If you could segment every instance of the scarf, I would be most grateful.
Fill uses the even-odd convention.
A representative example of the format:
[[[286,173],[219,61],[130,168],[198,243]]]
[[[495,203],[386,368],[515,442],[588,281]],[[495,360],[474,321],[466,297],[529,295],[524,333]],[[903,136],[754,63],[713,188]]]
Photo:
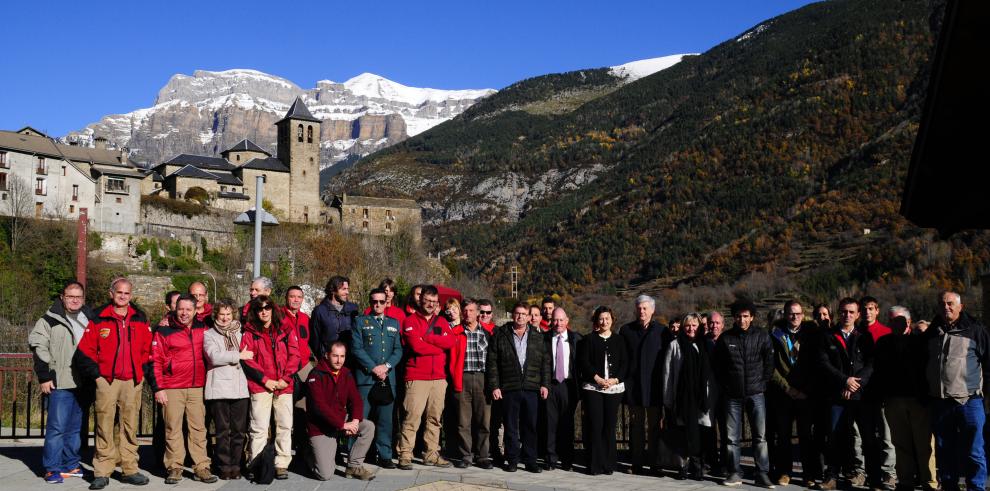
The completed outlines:
[[[241,328],[241,324],[237,320],[233,320],[225,327],[216,324],[214,327],[216,331],[224,337],[226,348],[229,351],[239,351],[239,344],[236,338],[236,334],[240,332]]]
[[[691,339],[683,335],[679,335],[677,340],[681,353],[681,365],[680,374],[677,386],[674,411],[677,417],[684,422],[686,429],[688,455],[699,455],[701,450],[700,434],[698,420],[699,414],[708,411],[707,396],[708,374],[708,354],[701,338]]]

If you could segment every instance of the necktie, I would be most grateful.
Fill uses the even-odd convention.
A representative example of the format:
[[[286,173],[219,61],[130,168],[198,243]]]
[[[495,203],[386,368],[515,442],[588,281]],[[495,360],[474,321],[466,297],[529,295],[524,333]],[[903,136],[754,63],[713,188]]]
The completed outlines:
[[[555,378],[558,383],[564,382],[565,377],[564,356],[563,335],[557,335],[555,367]]]

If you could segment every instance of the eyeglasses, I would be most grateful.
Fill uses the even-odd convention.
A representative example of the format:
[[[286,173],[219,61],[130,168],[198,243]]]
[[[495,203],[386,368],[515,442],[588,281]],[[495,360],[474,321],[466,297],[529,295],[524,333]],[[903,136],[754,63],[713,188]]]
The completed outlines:
[[[487,310],[485,311],[479,311],[479,314],[482,315],[492,315],[492,311]]]
[[[383,305],[387,303],[387,301],[385,300],[371,300],[371,302],[373,305],[377,305],[381,304]]]
[[[70,295],[63,295],[64,298],[70,300],[80,300],[84,298],[84,296]]]
[[[260,307],[259,311],[260,310],[265,310],[272,311],[274,308],[274,306],[270,304]]]

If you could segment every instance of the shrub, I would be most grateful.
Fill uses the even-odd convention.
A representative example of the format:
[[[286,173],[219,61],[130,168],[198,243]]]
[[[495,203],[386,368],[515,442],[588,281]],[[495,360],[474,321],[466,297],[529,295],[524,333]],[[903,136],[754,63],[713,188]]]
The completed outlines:
[[[205,213],[207,210],[203,204],[193,201],[174,200],[163,196],[153,195],[142,195],[141,200],[142,206],[148,206],[158,208],[169,212],[183,215],[188,218]]]

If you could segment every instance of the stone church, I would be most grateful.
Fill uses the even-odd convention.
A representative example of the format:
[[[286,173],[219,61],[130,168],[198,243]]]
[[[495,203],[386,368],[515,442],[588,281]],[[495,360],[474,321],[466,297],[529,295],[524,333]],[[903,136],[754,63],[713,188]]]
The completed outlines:
[[[147,194],[166,194],[172,199],[201,198],[209,202],[210,206],[235,211],[244,211],[254,206],[256,177],[261,175],[265,182],[263,197],[290,222],[307,223],[327,223],[327,214],[319,195],[320,120],[313,116],[301,99],[297,97],[284,117],[277,122],[277,154],[274,156],[246,138],[221,153],[221,157],[181,154],[157,166],[143,191]]]

